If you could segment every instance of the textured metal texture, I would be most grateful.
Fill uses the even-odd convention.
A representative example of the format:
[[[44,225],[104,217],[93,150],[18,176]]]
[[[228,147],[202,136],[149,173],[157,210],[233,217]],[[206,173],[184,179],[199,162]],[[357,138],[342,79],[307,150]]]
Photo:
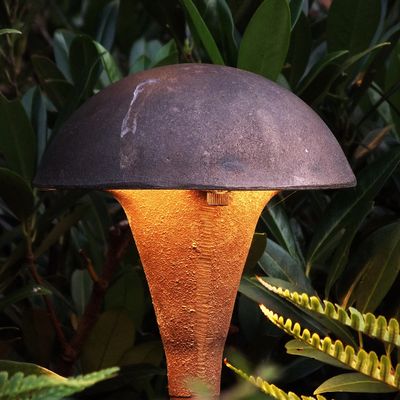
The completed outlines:
[[[49,146],[34,183],[43,188],[99,188],[108,189],[125,188],[252,189],[292,189],[344,187],[355,185],[355,178],[337,141],[319,116],[291,92],[256,74],[228,67],[199,64],[181,64],[158,68],[132,75],[110,86],[89,100],[71,116]]]
[[[194,190],[111,190],[123,207],[129,221],[147,278],[167,359],[169,393],[172,398],[191,397],[189,383],[191,378],[201,379],[211,390],[210,399],[216,399],[219,393],[223,351],[238,287],[258,218],[265,204],[277,192],[267,191],[235,191],[230,193],[229,206],[208,206],[206,192]]]

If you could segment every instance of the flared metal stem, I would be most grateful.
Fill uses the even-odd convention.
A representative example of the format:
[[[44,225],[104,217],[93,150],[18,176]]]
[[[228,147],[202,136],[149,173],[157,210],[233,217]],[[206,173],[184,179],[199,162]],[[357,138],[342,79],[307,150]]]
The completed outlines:
[[[111,190],[126,212],[141,259],[148,282],[167,359],[169,393],[172,398],[191,398],[190,383],[194,379],[203,381],[209,388],[212,398],[217,398],[220,390],[220,378],[224,345],[229,327],[238,286],[259,215],[267,202],[277,192],[257,191],[236,191],[229,194],[229,204],[225,206],[209,206],[206,192],[191,190]]]

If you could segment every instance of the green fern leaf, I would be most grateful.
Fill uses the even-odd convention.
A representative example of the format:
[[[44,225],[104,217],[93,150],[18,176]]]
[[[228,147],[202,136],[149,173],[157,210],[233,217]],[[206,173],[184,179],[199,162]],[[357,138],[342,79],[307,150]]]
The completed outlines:
[[[252,384],[258,388],[263,392],[277,399],[282,400],[327,400],[323,395],[317,395],[316,397],[308,396],[303,395],[299,396],[292,392],[287,393],[282,390],[275,385],[271,384],[259,377],[255,377],[247,374],[241,370],[231,365],[225,358],[224,362],[227,367],[233,371],[238,375]]]
[[[81,391],[93,385],[98,382],[112,377],[118,372],[119,368],[109,368],[100,371],[85,375],[69,378],[65,378],[54,373],[48,370],[42,369],[48,372],[38,372],[39,374],[24,375],[22,372],[16,372],[0,371],[0,400],[58,400],[77,392]],[[30,364],[30,368],[39,370],[40,367]],[[11,365],[11,369],[15,368],[15,365]],[[25,368],[28,364],[22,363]],[[11,363],[12,364],[20,364],[18,363]]]
[[[394,388],[399,389],[400,369],[398,366],[394,372],[390,359],[385,355],[382,355],[380,360],[375,352],[367,352],[363,349],[357,351],[351,346],[345,345],[339,340],[333,341],[328,337],[321,339],[317,333],[312,333],[307,329],[303,330],[298,323],[294,323],[289,319],[285,319],[267,308],[263,305],[259,305],[265,316],[274,324],[283,330],[287,333],[339,361],[346,366],[365,375],[385,383]]]
[[[314,312],[339,322],[355,330],[368,336],[396,346],[400,348],[400,343],[399,322],[392,317],[388,322],[384,316],[376,316],[371,313],[362,314],[356,309],[351,307],[347,310],[339,305],[330,302],[326,300],[321,301],[318,297],[314,296],[309,297],[306,293],[289,292],[289,290],[274,286],[265,281],[257,276],[258,281],[266,288],[270,291],[306,310]]]

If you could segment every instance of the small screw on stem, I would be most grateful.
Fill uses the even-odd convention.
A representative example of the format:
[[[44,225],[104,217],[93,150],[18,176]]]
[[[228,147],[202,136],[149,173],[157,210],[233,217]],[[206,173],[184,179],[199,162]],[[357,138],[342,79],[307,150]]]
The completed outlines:
[[[215,190],[211,191],[207,191],[207,204],[211,206],[225,206],[229,205],[230,201],[230,196],[229,191],[225,190]]]

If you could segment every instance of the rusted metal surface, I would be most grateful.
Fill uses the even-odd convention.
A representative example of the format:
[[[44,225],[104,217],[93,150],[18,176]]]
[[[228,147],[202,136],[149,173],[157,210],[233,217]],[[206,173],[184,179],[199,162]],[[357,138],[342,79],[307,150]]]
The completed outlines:
[[[169,392],[172,398],[190,397],[191,393],[188,387],[191,378],[197,378],[208,384],[211,391],[211,398],[217,398],[220,388],[220,379],[223,351],[238,287],[258,218],[265,204],[277,192],[267,191],[231,191],[229,206],[208,206],[206,192],[194,190],[111,190],[123,207],[129,221],[147,278],[167,359]]]
[[[265,189],[345,187],[355,185],[355,178],[335,138],[317,114],[291,92],[258,75],[228,67],[199,64],[181,64],[158,68],[132,75],[110,86],[89,100],[68,120],[50,145],[44,157],[35,182],[37,186],[48,188],[171,188],[206,189]]]

